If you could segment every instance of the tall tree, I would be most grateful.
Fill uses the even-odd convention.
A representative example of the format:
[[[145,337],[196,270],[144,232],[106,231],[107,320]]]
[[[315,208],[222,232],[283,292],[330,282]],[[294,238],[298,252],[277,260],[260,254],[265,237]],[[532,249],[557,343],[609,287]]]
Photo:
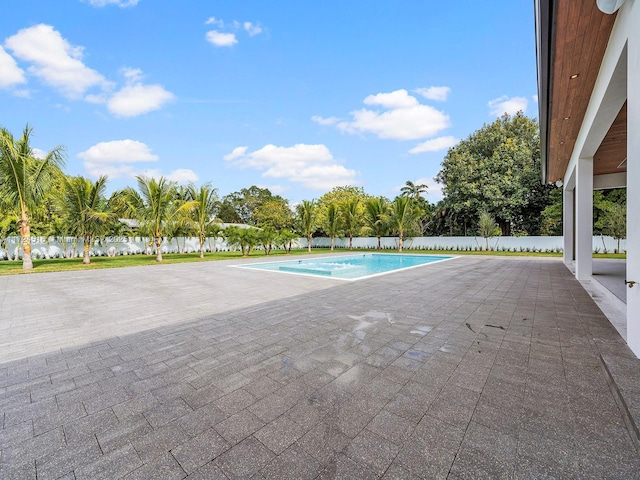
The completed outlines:
[[[360,208],[360,199],[357,197],[352,197],[341,204],[340,207],[342,215],[342,222],[344,226],[345,233],[349,236],[349,250],[353,250],[353,238],[360,231],[362,218]]]
[[[270,227],[278,231],[287,228],[292,228],[295,222],[295,218],[288,201],[278,196],[271,199],[267,200],[256,208],[253,214],[256,225],[263,228]]]
[[[80,176],[66,179],[61,201],[64,219],[70,233],[83,239],[83,264],[90,264],[90,248],[93,240],[103,234],[105,227],[114,214],[109,211],[105,195],[107,176],[101,176],[95,183],[86,178]]]
[[[411,181],[406,181],[405,185],[400,190],[402,196],[406,196],[417,202],[422,198],[422,194],[426,194],[428,190],[428,186],[425,184],[417,184]]]
[[[334,203],[330,203],[328,207],[326,213],[326,218],[325,223],[322,228],[329,235],[330,239],[330,247],[331,251],[334,251],[335,243],[335,237],[340,233],[342,226],[342,220],[338,206]]]
[[[316,216],[317,218],[317,225],[325,234],[330,235],[326,230],[327,224],[327,212],[329,205],[334,204],[339,206],[346,203],[355,198],[359,199],[358,214],[361,217],[364,213],[364,203],[371,196],[366,193],[362,187],[350,186],[340,186],[334,188],[324,194],[318,199]],[[359,235],[361,232],[357,232]]]
[[[416,208],[414,203],[409,197],[397,196],[391,204],[390,213],[390,223],[395,232],[398,234],[398,251],[402,253],[403,247],[403,243],[405,232],[411,228],[420,215],[420,210]]]
[[[308,252],[311,252],[311,238],[316,229],[316,201],[303,200],[300,204],[297,205],[297,209],[300,232],[306,237],[308,244]]]
[[[218,201],[217,190],[208,183],[197,188],[193,183],[188,188],[188,199],[195,202],[193,207],[190,211],[190,218],[195,232],[199,240],[199,244],[200,258],[204,258],[204,246],[207,236],[211,230],[211,226],[217,221],[215,216],[218,206]]]
[[[447,152],[437,179],[443,186],[443,191],[450,208],[448,214],[456,218],[463,231],[477,221],[480,211],[486,211],[494,217],[500,226],[503,235],[510,235],[512,231],[538,235],[541,227],[541,212],[550,202],[548,198],[551,187],[541,185],[539,178],[540,166],[540,153],[539,130],[537,122],[519,112],[512,116],[505,114],[490,125],[486,125],[452,148]]]
[[[388,231],[389,223],[389,201],[383,197],[376,197],[368,199],[365,203],[365,214],[364,216],[365,226],[370,233],[377,237],[377,249],[381,250],[381,238]]]
[[[30,144],[32,129],[27,125],[23,131],[22,137],[17,139],[5,128],[0,128],[0,195],[19,212],[18,218],[19,230],[23,247],[23,269],[27,270],[33,268],[31,252],[31,224],[30,211],[36,207],[52,184],[55,178],[60,172],[60,168],[64,166],[65,149],[61,146],[56,147],[46,154],[45,159],[36,159],[33,154],[33,150]]]
[[[278,200],[286,203],[286,200],[279,196],[275,195],[267,188],[261,188],[254,185],[249,188],[244,188],[237,192],[233,192],[223,197],[221,207],[218,215],[223,222],[234,223],[242,223],[252,225],[257,225],[257,220],[254,214],[258,208],[265,203],[272,200]]]
[[[148,233],[153,238],[156,249],[156,261],[162,262],[162,246],[166,224],[181,216],[195,207],[195,201],[188,201],[182,202],[176,201],[176,189],[175,184],[162,177],[158,179],[141,176],[136,177],[139,192],[130,187],[124,190],[123,194],[130,214],[140,222],[140,229]]]

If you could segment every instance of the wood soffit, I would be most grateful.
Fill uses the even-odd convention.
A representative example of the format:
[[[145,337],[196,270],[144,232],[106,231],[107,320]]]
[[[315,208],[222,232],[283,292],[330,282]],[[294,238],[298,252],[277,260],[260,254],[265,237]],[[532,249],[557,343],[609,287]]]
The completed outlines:
[[[568,165],[588,104],[600,67],[616,16],[602,13],[597,7],[595,0],[558,0],[555,21],[551,93],[548,132],[548,165],[547,180],[553,182],[562,179]],[[594,175],[626,171],[626,167],[618,168],[626,157],[626,102],[594,156]]]

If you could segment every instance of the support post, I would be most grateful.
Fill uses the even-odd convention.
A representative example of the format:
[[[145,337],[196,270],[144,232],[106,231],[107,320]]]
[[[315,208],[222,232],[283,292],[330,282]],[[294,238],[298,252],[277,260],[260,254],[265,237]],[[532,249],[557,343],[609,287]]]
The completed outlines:
[[[592,275],[593,222],[593,157],[587,158],[579,158],[576,164],[575,212],[575,272],[577,280],[589,280]]]
[[[563,260],[566,266],[570,266],[574,260],[574,250],[575,228],[574,215],[575,193],[575,189],[569,189],[565,184],[563,191]]]

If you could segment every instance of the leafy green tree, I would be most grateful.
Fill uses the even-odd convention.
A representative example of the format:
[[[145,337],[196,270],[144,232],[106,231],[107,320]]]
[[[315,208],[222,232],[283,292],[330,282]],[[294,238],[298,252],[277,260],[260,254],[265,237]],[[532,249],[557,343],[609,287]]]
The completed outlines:
[[[390,224],[395,232],[398,234],[398,251],[402,253],[403,247],[403,243],[405,232],[410,229],[420,216],[420,210],[416,208],[414,202],[408,197],[398,196],[392,201],[390,208]]]
[[[353,197],[340,204],[340,209],[342,216],[342,221],[346,235],[349,237],[349,250],[353,250],[353,238],[360,231],[362,218],[360,199],[357,197]]]
[[[275,230],[281,230],[285,228],[292,228],[295,222],[295,218],[288,201],[278,196],[276,196],[264,202],[255,209],[253,216],[257,226],[262,227],[271,227]]]
[[[335,237],[339,235],[342,227],[342,218],[338,206],[334,203],[329,204],[326,212],[326,216],[325,223],[322,228],[330,237],[330,247],[331,251],[334,251],[335,243]]]
[[[156,249],[156,261],[162,262],[162,251],[161,246],[165,233],[165,226],[178,218],[182,218],[195,207],[195,201],[176,201],[176,185],[162,176],[158,179],[141,176],[136,177],[139,192],[130,187],[123,191],[123,198],[127,206],[127,212],[140,222],[140,231],[146,233],[153,238]]]
[[[278,246],[282,246],[283,250],[288,254],[290,254],[292,246],[293,241],[299,237],[295,233],[287,229],[284,229],[279,232],[274,240],[274,244]]]
[[[316,229],[316,201],[303,200],[297,207],[298,220],[300,232],[304,235],[307,240],[308,246],[308,252],[311,252],[311,238]]]
[[[244,228],[236,226],[230,226],[225,229],[225,235],[230,246],[241,247],[242,257],[250,256],[252,249],[259,243],[258,230],[254,228]]]
[[[549,193],[549,204],[542,210],[541,215],[542,219],[541,226],[541,235],[554,235],[559,236],[563,234],[563,190],[560,188],[556,188]]]
[[[328,224],[327,221],[327,212],[329,205],[334,204],[339,206],[348,202],[355,198],[359,199],[358,214],[361,217],[364,213],[364,204],[370,195],[366,194],[362,187],[350,186],[335,187],[330,191],[324,194],[318,199],[316,215],[317,221],[317,225],[328,237],[330,233],[325,230]],[[361,232],[355,233],[360,234]]]
[[[542,185],[539,178],[540,166],[540,152],[539,131],[537,120],[528,118],[519,112],[513,116],[505,114],[490,125],[486,125],[450,149],[443,160],[441,169],[436,178],[443,186],[443,191],[449,207],[449,217],[466,227],[476,222],[480,211],[486,211],[493,215],[500,226],[503,235],[510,235],[512,230],[534,235],[539,234],[541,225],[541,212],[550,203],[548,197],[551,187]]]
[[[377,237],[377,249],[381,250],[381,237],[387,233],[389,226],[390,217],[389,212],[390,205],[388,200],[383,197],[375,197],[368,199],[365,203],[365,212],[364,216],[365,228],[373,235]]]
[[[242,223],[252,225],[257,225],[258,223],[255,213],[260,206],[269,201],[275,200],[286,203],[286,200],[279,196],[275,195],[267,188],[261,188],[254,185],[249,188],[244,188],[237,192],[233,192],[223,197],[222,203],[218,215],[223,222],[232,223]]]
[[[272,226],[267,226],[258,232],[258,239],[263,248],[266,256],[270,254],[277,236],[276,230]]]
[[[620,240],[626,238],[627,205],[615,203],[611,205],[604,218],[603,233],[612,237],[617,241],[617,246],[616,253],[620,253]]]
[[[23,247],[23,270],[33,269],[31,250],[31,221],[30,212],[35,209],[45,195],[46,191],[50,189],[64,164],[64,147],[58,146],[48,152],[44,159],[36,159],[33,154],[33,150],[30,144],[32,129],[27,125],[23,131],[22,137],[17,139],[5,128],[0,128],[0,196],[19,213],[18,218],[19,231]]]
[[[482,211],[479,216],[478,227],[478,234],[485,239],[485,250],[489,251],[489,239],[495,236],[500,234],[500,229],[492,216],[486,211]]]
[[[187,198],[195,202],[193,207],[190,211],[190,219],[193,226],[193,230],[198,238],[199,244],[200,258],[204,258],[204,246],[206,238],[210,234],[212,225],[216,222],[216,214],[218,206],[218,201],[217,190],[208,183],[197,188],[194,184],[189,185]]]
[[[61,207],[64,213],[65,223],[71,234],[83,239],[83,264],[90,264],[90,248],[95,238],[100,236],[104,233],[109,221],[114,215],[108,208],[107,200],[105,196],[107,177],[102,175],[95,183],[83,176],[68,178],[65,183],[61,203]]]

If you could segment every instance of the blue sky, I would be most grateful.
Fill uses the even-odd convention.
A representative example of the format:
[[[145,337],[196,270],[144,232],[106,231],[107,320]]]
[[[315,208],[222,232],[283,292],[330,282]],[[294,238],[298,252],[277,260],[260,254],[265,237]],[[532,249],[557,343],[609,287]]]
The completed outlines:
[[[67,149],[67,173],[95,178],[107,173],[111,190],[135,184],[134,175],[163,175],[180,182],[212,183],[222,195],[256,184],[295,202],[318,197],[336,185],[360,185],[370,194],[394,197],[406,180],[427,183],[431,202],[442,198],[433,179],[448,148],[503,113],[523,109],[528,116],[537,116],[533,6],[531,0],[510,0],[439,2],[423,0],[350,0],[296,1],[222,0],[4,0],[0,30],[0,125],[19,135],[27,122],[34,128],[33,146],[44,151],[62,143]]]

